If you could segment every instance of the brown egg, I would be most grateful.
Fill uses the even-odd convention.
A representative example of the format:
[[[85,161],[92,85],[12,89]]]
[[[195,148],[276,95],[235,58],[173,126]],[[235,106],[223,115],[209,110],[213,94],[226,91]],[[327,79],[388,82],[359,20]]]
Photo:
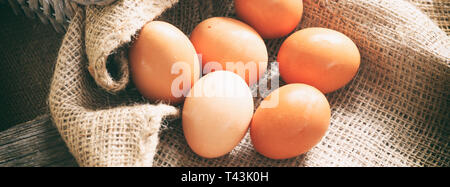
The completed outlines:
[[[336,90],[346,85],[357,73],[360,63],[360,54],[357,47],[350,38],[339,32],[330,29],[322,28],[308,28],[296,32],[287,38],[282,45],[279,51],[278,56],[279,68],[282,79],[288,83],[304,83],[316,87],[324,93],[328,93]]]
[[[195,153],[206,158],[214,158],[222,156],[233,150],[239,143],[247,132],[253,113],[254,104],[251,92],[248,86],[242,78],[232,72],[224,71],[217,71],[206,75],[196,82],[186,98],[182,112],[182,119],[183,131],[188,144]]]
[[[274,159],[285,159],[297,156],[306,152],[319,143],[322,138],[325,134],[329,126],[331,113],[329,104],[326,98],[320,91],[313,87],[305,84],[290,84],[280,87],[263,100],[268,102],[269,100],[278,101],[278,104],[273,107],[258,107],[253,117],[250,128],[251,140],[256,151],[267,157]]]
[[[216,63],[220,69],[237,73],[250,85],[257,82],[266,70],[268,61],[268,53],[264,41],[254,29],[248,25],[240,21],[231,18],[221,17],[214,17],[205,20],[195,27],[190,38],[196,50],[202,57],[202,66],[204,71]]]
[[[174,26],[168,23],[160,21],[152,21],[144,26],[140,32],[138,37],[129,51],[129,60],[131,68],[132,78],[137,88],[142,95],[150,100],[155,101],[161,100],[173,104],[177,104],[183,101],[184,97],[200,75],[200,65],[195,49],[189,39],[184,33]]]
[[[299,23],[302,17],[303,9],[303,5],[302,0],[235,0],[235,7],[238,17],[245,21],[258,31],[259,34],[264,38],[269,39],[274,38],[278,38],[286,35],[293,31]]]

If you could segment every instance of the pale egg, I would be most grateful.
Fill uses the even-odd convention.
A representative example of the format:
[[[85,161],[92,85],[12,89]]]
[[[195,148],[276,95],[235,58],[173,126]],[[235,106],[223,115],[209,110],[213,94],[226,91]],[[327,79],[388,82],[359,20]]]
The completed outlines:
[[[206,158],[214,158],[222,156],[233,150],[240,142],[246,133],[248,129],[253,113],[254,104],[251,91],[245,81],[240,77],[232,72],[224,71],[217,71],[206,75],[197,81],[189,93],[184,103],[182,114],[182,121],[183,131],[188,144],[195,153]]]

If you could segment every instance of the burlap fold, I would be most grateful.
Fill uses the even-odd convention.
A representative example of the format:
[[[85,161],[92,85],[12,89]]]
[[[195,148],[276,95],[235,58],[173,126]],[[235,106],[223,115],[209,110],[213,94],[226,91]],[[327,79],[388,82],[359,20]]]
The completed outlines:
[[[83,9],[78,9],[66,34],[60,49],[51,86],[49,101],[50,110],[54,121],[61,135],[80,166],[152,166],[153,160],[158,139],[158,133],[162,122],[162,118],[168,115],[177,115],[178,111],[174,107],[162,104],[155,105],[147,104],[132,104],[138,102],[136,94],[126,93],[115,95],[108,94],[96,87],[87,72],[84,45],[85,13]],[[135,33],[130,33],[130,37]]]
[[[124,89],[129,80],[128,64],[126,60],[120,63],[120,76],[118,80],[114,80],[109,73],[106,65],[108,58],[118,47],[130,42],[132,38],[141,27],[147,22],[158,16],[165,10],[179,0],[121,0],[109,6],[88,6],[86,9],[86,30],[85,39],[86,51],[89,62],[89,70],[95,81],[106,90],[112,92],[116,92]]]
[[[344,88],[327,95],[332,109],[332,117],[329,131],[319,144],[309,152],[296,158],[284,160],[271,160],[260,155],[254,151],[248,135],[230,154],[216,159],[202,159],[191,151],[183,136],[180,120],[161,125],[162,116],[177,113],[175,108],[165,105],[151,105],[139,95],[133,85],[125,87],[127,80],[123,74],[128,73],[126,59],[118,71],[122,78],[113,79],[107,70],[108,56],[115,53],[120,46],[126,45],[144,23],[155,18],[172,23],[188,35],[199,21],[212,16],[224,16],[235,17],[232,0],[212,1],[207,0],[159,1],[143,1],[121,0],[105,8],[93,6],[86,7],[86,11],[78,10],[77,15],[72,21],[60,50],[49,99],[52,116],[62,136],[81,166],[110,166],[114,165],[135,166],[150,165],[154,159],[154,166],[450,166],[449,139],[450,132],[449,117],[450,39],[438,26],[416,7],[404,0],[349,0],[341,1],[319,0],[304,0],[304,16],[297,29],[309,27],[327,27],[344,33],[356,43],[361,52],[361,67],[355,79]],[[266,41],[271,61],[275,61],[278,49],[285,38]],[[88,74],[85,54],[89,60],[92,79]],[[159,14],[175,3],[174,7],[158,17]],[[166,7],[157,2],[168,2]],[[278,73],[276,68],[270,72]],[[158,147],[158,130],[160,126]]]

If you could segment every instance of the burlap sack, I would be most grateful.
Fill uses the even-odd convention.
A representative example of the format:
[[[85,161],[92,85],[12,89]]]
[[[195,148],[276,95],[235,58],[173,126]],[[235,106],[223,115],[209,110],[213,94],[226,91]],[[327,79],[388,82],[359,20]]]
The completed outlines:
[[[114,24],[123,23],[115,21],[124,18],[130,23],[130,15],[134,19],[139,19],[141,15],[145,18],[152,19],[173,4],[160,0],[160,6],[155,6],[151,1],[140,1],[128,0],[119,2],[110,7],[103,9],[94,6],[76,10],[76,14],[64,38],[60,49],[50,90],[49,104],[52,117],[61,135],[80,166],[151,166],[158,141],[158,132],[164,116],[175,115],[179,112],[174,107],[162,104],[155,105],[145,104],[136,104],[140,99],[136,92],[130,91],[115,95],[109,95],[97,87],[87,72],[86,59],[84,45],[91,47],[84,39],[95,35],[101,37],[107,35],[101,33],[110,33],[119,34]],[[134,31],[129,33],[128,38],[104,38],[98,45],[120,45],[121,39],[131,41],[132,36],[139,26],[136,26]],[[100,29],[93,29],[89,24],[97,20],[105,21],[97,23]],[[136,14],[137,9],[146,10]],[[121,28],[125,32],[131,28]],[[108,54],[102,54],[107,58]],[[141,26],[145,23],[141,21]],[[110,19],[102,19],[106,17]]]
[[[53,119],[68,146],[81,166],[151,165],[153,156],[154,166],[450,166],[449,141],[449,80],[450,38],[416,7],[404,0],[393,1],[387,0],[352,0],[340,1],[318,0],[305,0],[303,19],[297,29],[309,27],[327,27],[344,33],[355,41],[361,52],[361,67],[355,79],[343,89],[327,95],[332,109],[331,127],[320,144],[304,155],[286,160],[271,160],[260,155],[254,151],[248,133],[244,139],[230,154],[216,159],[205,159],[193,154],[183,136],[180,120],[161,125],[163,115],[176,113],[175,108],[165,105],[152,105],[140,97],[133,85],[125,86],[128,80],[124,75],[128,73],[126,59],[120,52],[144,23],[153,19],[168,6],[160,6],[160,2],[176,3],[172,1],[142,1],[122,0],[106,8],[90,7],[78,11],[66,35],[59,54],[49,100]],[[207,17],[216,16],[235,17],[232,1],[182,0],[158,18],[170,22],[189,35],[195,25]],[[266,41],[271,61],[275,61],[278,48],[285,38]],[[116,78],[107,72],[108,63],[120,62]],[[94,79],[88,75],[86,53]],[[264,78],[277,78],[277,68],[270,71],[275,73]],[[117,61],[112,60],[111,53],[119,53]],[[152,6],[161,8],[156,12]],[[121,90],[116,94],[107,94]],[[159,138],[159,144],[154,150]]]

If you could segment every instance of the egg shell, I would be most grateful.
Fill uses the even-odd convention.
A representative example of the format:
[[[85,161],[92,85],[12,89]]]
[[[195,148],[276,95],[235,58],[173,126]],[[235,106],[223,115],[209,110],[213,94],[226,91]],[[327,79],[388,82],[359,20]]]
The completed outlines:
[[[232,72],[224,71],[216,71],[201,78],[193,87],[186,98],[182,112],[182,121],[183,131],[188,144],[195,153],[206,158],[214,158],[222,156],[232,151],[235,146],[237,146],[247,132],[253,113],[254,106],[251,92],[249,88],[242,78]]]
[[[278,99],[278,104],[273,107],[267,107],[265,108],[260,105],[255,112],[251,123],[250,130],[251,140],[256,151],[269,158],[276,159],[285,159],[294,157],[302,154],[308,151],[317,144],[318,144],[327,131],[330,121],[331,112],[329,103],[325,97],[320,91],[313,87],[305,84],[289,84],[275,90],[263,100],[266,101]]]
[[[190,39],[196,50],[202,57],[202,66],[204,73],[208,63],[218,63],[221,70],[228,70],[238,74],[250,85],[254,84],[263,74],[266,71],[268,62],[268,54],[266,46],[263,40],[255,30],[247,24],[235,19],[223,17],[213,17],[203,21],[195,27],[191,34]],[[227,66],[228,63],[234,67]],[[253,72],[248,70],[253,68]]]
[[[132,79],[138,90],[143,96],[153,101],[164,101],[173,104],[177,104],[183,101],[185,96],[194,83],[200,76],[200,63],[194,47],[187,36],[180,30],[174,26],[166,22],[160,21],[153,21],[146,24],[140,32],[137,39],[129,50],[129,59],[132,75]],[[172,90],[172,85],[183,93],[179,94],[176,90]],[[181,70],[181,65],[185,68]],[[176,70],[177,65],[180,69]]]
[[[290,36],[285,40],[280,48],[278,55],[279,68],[282,79],[288,83],[304,83],[316,87],[324,93],[328,93],[341,88],[351,81],[356,74],[360,64],[360,54],[357,47],[350,38],[339,32],[330,29],[322,28],[308,28],[296,32]]]
[[[302,0],[234,0],[237,16],[253,27],[263,38],[268,39],[278,38],[287,35],[294,30],[301,20],[303,12],[303,4]]]

